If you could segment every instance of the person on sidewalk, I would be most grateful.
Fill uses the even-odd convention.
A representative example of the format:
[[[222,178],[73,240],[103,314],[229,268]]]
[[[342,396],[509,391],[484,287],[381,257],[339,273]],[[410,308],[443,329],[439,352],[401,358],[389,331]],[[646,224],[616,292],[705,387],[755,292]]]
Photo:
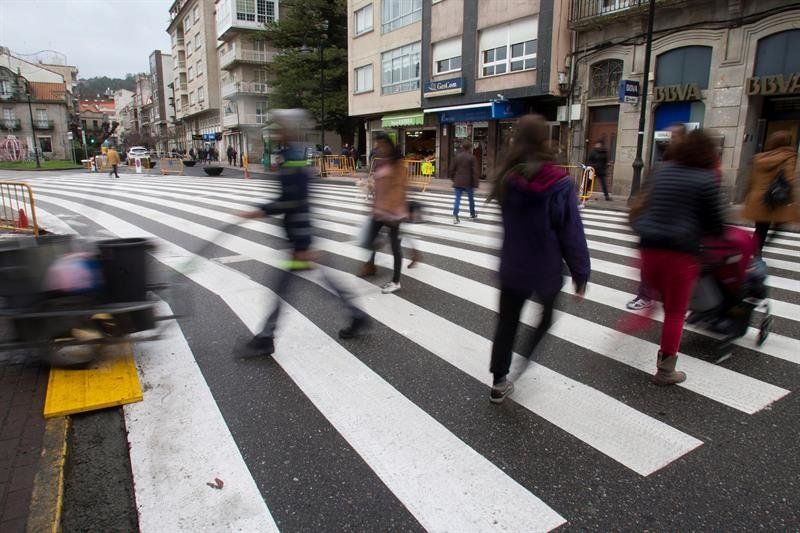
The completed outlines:
[[[269,356],[275,351],[274,338],[281,307],[296,277],[294,273],[311,269],[316,254],[311,251],[312,231],[310,216],[309,184],[311,179],[304,148],[300,138],[301,132],[311,127],[312,122],[307,112],[297,109],[272,111],[273,120],[279,128],[275,133],[287,147],[279,153],[281,193],[277,199],[262,205],[258,209],[240,213],[240,218],[251,219],[282,214],[287,238],[292,245],[292,258],[288,262],[277,284],[275,301],[262,330],[248,342],[235,348],[235,353],[241,357]],[[341,339],[349,339],[359,335],[366,328],[368,319],[365,313],[354,304],[354,295],[335,282],[320,269],[327,285],[331,287],[349,315],[349,324],[338,332]]]
[[[670,385],[684,382],[687,374],[676,370],[677,358],[686,312],[700,270],[699,257],[701,241],[704,237],[721,235],[723,230],[722,208],[715,175],[717,161],[716,148],[711,138],[701,130],[694,130],[672,147],[672,163],[659,168],[649,181],[649,187],[644,193],[647,199],[638,215],[632,220],[632,227],[639,236],[642,259],[641,272],[642,282],[660,297],[664,310],[660,347],[657,357],[657,369],[651,380],[658,385]],[[624,318],[623,323],[641,322],[644,318],[635,314]],[[622,326],[619,330],[630,331],[630,327]]]
[[[109,174],[110,178],[113,174],[118,180],[120,177],[118,174],[118,166],[120,163],[120,156],[114,146],[111,146],[108,150],[107,155],[107,159],[108,163],[111,167]]]
[[[230,166],[234,166],[235,162],[235,160],[234,149],[232,145],[228,145],[226,152],[228,163]]]
[[[405,167],[402,162],[402,157],[389,136],[380,132],[376,137],[375,156],[377,161],[374,176],[373,214],[367,233],[365,246],[372,251],[369,260],[362,266],[359,277],[369,277],[376,273],[375,260],[376,240],[381,229],[385,226],[389,230],[391,246],[394,259],[392,280],[382,285],[381,289],[384,294],[396,292],[401,288],[400,281],[403,255],[400,240],[400,224],[409,216],[406,197],[407,175]]]
[[[523,306],[531,296],[536,295],[543,306],[541,319],[522,354],[530,361],[536,347],[550,328],[555,304],[563,282],[562,266],[565,261],[571,273],[576,296],[583,297],[590,274],[590,257],[577,202],[577,191],[568,174],[554,163],[548,145],[548,128],[544,119],[537,115],[527,115],[520,119],[509,150],[500,166],[490,198],[500,204],[504,232],[499,271],[500,283],[499,315],[492,349],[490,370],[493,375],[493,384],[490,395],[490,402],[500,403],[513,391],[513,383],[508,377],[515,339]]]
[[[606,179],[606,175],[608,163],[608,153],[602,140],[598,140],[594,145],[594,149],[590,152],[587,162],[588,165],[594,168],[596,178],[600,181],[603,193],[606,201],[611,201],[612,199],[608,192]]]
[[[479,186],[480,172],[476,158],[472,155],[472,144],[466,140],[461,143],[461,148],[451,163],[448,174],[450,179],[453,183],[455,194],[453,212],[454,224],[460,224],[459,214],[462,195],[466,192],[468,198],[470,214],[470,218],[474,219],[478,217],[475,209],[474,194],[474,189]]]
[[[742,216],[746,219],[754,222],[759,257],[768,238],[768,234],[771,227],[776,231],[785,223],[800,222],[800,199],[798,195],[796,172],[797,156],[792,144],[790,134],[784,130],[771,134],[765,143],[764,151],[754,157],[751,171],[749,176],[747,192]],[[781,174],[789,187],[790,195],[786,204],[779,206],[770,206],[763,200],[773,181]]]

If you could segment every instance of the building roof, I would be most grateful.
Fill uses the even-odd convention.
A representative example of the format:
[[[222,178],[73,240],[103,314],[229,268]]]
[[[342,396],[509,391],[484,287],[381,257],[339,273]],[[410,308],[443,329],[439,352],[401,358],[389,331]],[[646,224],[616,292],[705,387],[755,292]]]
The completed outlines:
[[[79,112],[84,113],[101,113],[114,114],[116,110],[114,99],[108,100],[79,100]]]
[[[44,102],[66,102],[66,83],[54,83],[30,81],[29,86],[34,100]]]

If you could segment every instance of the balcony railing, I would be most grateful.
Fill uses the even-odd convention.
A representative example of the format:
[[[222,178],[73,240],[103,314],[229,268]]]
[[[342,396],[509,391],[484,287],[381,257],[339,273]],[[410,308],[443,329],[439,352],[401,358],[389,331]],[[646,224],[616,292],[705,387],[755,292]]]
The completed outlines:
[[[223,120],[223,126],[228,127],[234,127],[239,125],[244,126],[252,125],[254,126],[265,125],[268,123],[269,115],[265,114],[256,114],[238,115],[235,113],[224,115]]]
[[[604,24],[611,18],[637,13],[645,13],[650,0],[571,0],[571,7],[569,21],[571,27],[576,28]],[[656,0],[657,5],[662,6],[666,4],[686,4],[688,0]]]
[[[0,126],[4,130],[17,130],[21,129],[21,123],[20,119],[2,119],[0,122]]]
[[[270,93],[271,89],[266,83],[260,82],[235,82],[224,85],[222,89],[222,94],[223,98],[230,97],[239,94],[244,94],[265,95]]]
[[[263,51],[246,49],[235,47],[220,57],[220,68],[225,69],[238,62],[262,64],[271,61],[275,55],[275,51]]]
[[[174,69],[184,69],[186,68],[186,64],[185,60],[181,60],[179,59],[174,62]]]
[[[34,125],[35,129],[40,130],[52,130],[54,127],[54,121],[47,119],[38,119],[34,121]]]

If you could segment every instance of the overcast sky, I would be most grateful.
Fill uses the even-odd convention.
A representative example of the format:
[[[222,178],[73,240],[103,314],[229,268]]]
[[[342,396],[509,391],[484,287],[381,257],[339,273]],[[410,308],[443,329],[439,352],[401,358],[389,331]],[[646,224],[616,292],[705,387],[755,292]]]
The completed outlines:
[[[29,54],[44,50],[54,50],[65,54],[68,64],[78,66],[80,79],[97,76],[122,77],[126,74],[149,71],[148,54],[157,49],[170,53],[170,44],[166,29],[169,19],[169,9],[174,0],[0,0],[0,44],[19,54]]]

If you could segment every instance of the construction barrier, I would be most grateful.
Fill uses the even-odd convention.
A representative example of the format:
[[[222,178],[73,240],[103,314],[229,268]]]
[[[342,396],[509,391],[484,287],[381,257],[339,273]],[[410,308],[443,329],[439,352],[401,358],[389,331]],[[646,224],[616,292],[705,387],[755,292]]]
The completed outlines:
[[[407,185],[411,187],[419,187],[421,192],[425,192],[432,181],[435,171],[435,167],[432,162],[423,160],[402,159],[403,163],[406,169],[407,177]],[[368,175],[365,181],[360,182],[358,185],[367,191],[370,191],[365,194],[369,197],[374,186],[374,173],[376,166],[381,160],[381,158],[373,158],[370,164]]]
[[[179,175],[183,175],[184,171],[184,165],[182,159],[178,158],[162,158],[159,162],[160,171],[162,175],[172,174]]]
[[[39,231],[35,208],[35,203],[32,189],[28,184],[19,182],[0,182],[0,228],[32,234],[38,238]]]
[[[315,156],[313,159],[313,165],[321,176],[347,176],[355,174],[355,166],[353,158],[346,156],[325,155],[327,156]]]
[[[582,205],[591,197],[594,191],[595,183],[595,172],[594,167],[582,165],[561,165],[559,166],[568,172],[578,192],[578,198]]]

